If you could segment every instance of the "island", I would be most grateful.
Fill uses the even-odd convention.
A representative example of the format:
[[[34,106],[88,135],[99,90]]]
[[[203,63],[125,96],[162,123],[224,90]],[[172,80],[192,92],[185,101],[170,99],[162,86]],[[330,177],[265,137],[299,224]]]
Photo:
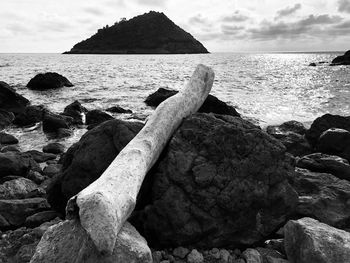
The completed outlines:
[[[128,20],[124,18],[117,22],[112,26],[106,26],[98,30],[96,34],[85,40],[78,43],[69,51],[63,54],[194,54],[209,53],[205,47],[189,33],[183,30],[168,18],[164,13],[160,12],[151,11]]]

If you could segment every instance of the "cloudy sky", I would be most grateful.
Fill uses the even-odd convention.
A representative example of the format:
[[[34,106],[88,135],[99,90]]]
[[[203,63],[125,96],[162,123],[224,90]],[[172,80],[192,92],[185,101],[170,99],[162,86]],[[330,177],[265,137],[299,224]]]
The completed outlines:
[[[212,52],[287,51],[323,51],[330,50],[341,51],[350,49],[350,0],[243,0],[106,0],[1,0],[0,19],[0,52],[62,52],[68,50],[76,43],[89,37],[106,24],[110,25],[124,17],[128,19],[151,10],[162,11],[172,20],[199,40]]]

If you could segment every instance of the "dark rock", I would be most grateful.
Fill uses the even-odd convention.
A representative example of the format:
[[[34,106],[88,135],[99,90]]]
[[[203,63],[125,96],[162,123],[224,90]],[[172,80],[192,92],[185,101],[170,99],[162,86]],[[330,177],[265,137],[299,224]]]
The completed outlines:
[[[319,153],[315,153],[303,157],[297,160],[296,165],[298,167],[310,170],[311,171],[325,173],[330,173],[334,175],[340,179],[345,179],[350,181],[350,166],[348,161],[340,157],[336,156]]]
[[[111,107],[107,109],[106,110],[106,111],[114,113],[126,113],[131,114],[132,112],[132,111],[128,109],[123,109],[122,107],[116,106],[112,106],[114,107]]]
[[[285,253],[284,244],[284,239],[270,239],[272,240],[268,240],[264,243],[266,243],[266,248],[272,249],[277,251],[281,253],[283,255],[287,254]]]
[[[329,129],[323,133],[321,135],[316,145],[316,147],[317,151],[328,154],[339,156],[344,158],[348,160],[349,162],[350,158],[350,132],[346,130],[342,129],[338,129],[332,128],[333,129]]]
[[[74,123],[77,124],[83,124],[83,122],[82,115],[89,111],[84,107],[82,106],[80,102],[77,100],[65,107],[63,114],[64,115],[72,117],[74,119]]]
[[[8,134],[4,132],[0,132],[0,144],[17,144],[19,142],[17,138],[16,138],[12,135]]]
[[[291,263],[331,263],[335,262],[340,263],[348,263],[350,258],[350,233],[335,228],[319,222],[316,220],[309,218],[305,218],[295,221],[289,221],[285,228],[285,248],[288,258]]]
[[[334,59],[333,60],[331,64],[332,66],[339,65],[350,65],[350,50],[348,51],[344,54],[345,55],[339,56]]]
[[[0,129],[4,129],[5,128],[11,124],[15,118],[14,114],[11,112],[10,112],[0,109]]]
[[[59,154],[64,153],[65,149],[64,145],[60,144],[62,143],[53,142],[55,143],[50,143],[43,147],[43,151],[44,153]]]
[[[90,110],[86,115],[86,123],[87,125],[96,124],[100,124],[103,122],[114,119],[112,116],[102,111],[98,110]]]
[[[47,166],[46,166],[43,171],[43,175],[50,177],[52,177],[59,173],[61,170],[62,165],[60,164],[51,164]]]
[[[46,180],[49,179],[41,174],[41,173],[34,171],[30,170],[26,177],[31,180],[37,184],[41,184],[42,183]]]
[[[71,118],[69,117],[65,117],[60,115],[47,112],[44,114],[43,123],[43,131],[46,132],[55,132],[55,133],[61,128],[68,129],[69,127],[69,123],[70,123],[67,118]]]
[[[7,152],[3,153],[0,153],[0,177],[3,177],[9,175],[13,175],[24,176],[24,178],[29,171],[30,170],[40,170],[40,166],[39,168],[38,165],[29,154],[22,153],[16,152]]]
[[[242,257],[244,258],[246,262],[253,263],[263,263],[263,258],[261,254],[260,254],[258,250],[250,248],[249,248],[244,251],[243,250]]]
[[[350,228],[350,207],[348,204],[348,200],[350,200],[350,182],[346,180],[341,180],[330,174],[313,172],[303,169],[297,168],[295,176],[291,181],[291,184],[298,193],[299,197],[299,203],[296,211],[298,217],[305,217],[305,216],[314,218],[324,223],[340,228]]]
[[[166,16],[162,13],[151,11],[151,12],[138,16],[126,21],[117,22],[112,26],[99,29],[97,33],[88,39],[76,44],[70,51],[65,53],[72,54],[189,54],[208,53],[205,47],[191,35],[176,25]]]
[[[285,256],[278,251],[273,249],[259,247],[255,249],[259,252],[263,260],[263,262],[270,263],[278,263],[278,262],[282,263],[283,261],[281,262],[277,260],[281,259],[285,259]]]
[[[41,191],[37,191],[39,186],[35,184],[35,183],[28,179],[22,177],[14,179],[5,182],[0,185],[0,199],[4,200],[13,199],[23,199],[31,197],[33,197],[33,193],[41,195],[40,194]],[[34,196],[37,197],[39,196]]]
[[[26,152],[26,153],[30,154],[37,163],[41,163],[45,162],[49,160],[53,160],[57,158],[58,157],[54,154],[52,153],[46,153],[35,150],[31,150]]]
[[[199,112],[208,113],[213,112],[211,113],[221,114],[240,117],[240,115],[235,109],[234,107],[230,106],[224,102],[219,100],[219,99],[211,95],[209,95],[201,107],[198,111]],[[162,102],[168,98],[178,93],[178,91],[166,89],[164,88],[159,88],[157,91],[150,95],[146,98],[145,103],[149,106],[156,107]]]
[[[3,153],[8,152],[20,152],[19,146],[17,145],[8,145],[3,147],[2,147],[0,151],[1,152]]]
[[[319,138],[322,133],[331,128],[337,128],[344,129],[350,131],[350,116],[346,117],[337,115],[326,114],[316,119],[312,124],[310,128],[306,133],[306,137],[313,146],[315,145]]]
[[[60,139],[72,136],[73,132],[69,129],[59,128],[57,131],[56,138],[59,139]]]
[[[70,147],[62,159],[63,168],[62,169],[62,175],[57,178],[48,189],[48,199],[53,208],[62,213],[64,213],[67,200],[71,197],[79,192],[86,187],[100,176],[114,159],[117,155],[142,128],[143,124],[136,122],[127,122],[119,120],[110,120],[83,135],[79,142]]]
[[[33,78],[31,79],[27,85],[28,89],[38,90],[42,90],[55,89],[63,87],[72,87],[73,85],[67,78],[57,73],[49,72],[47,73],[42,73],[38,74]]]
[[[297,196],[295,192],[287,182],[287,177],[293,175],[294,169],[283,145],[256,126],[241,118],[222,115],[202,114],[195,114],[185,120],[172,138],[163,154],[148,176],[148,180],[153,177],[152,192],[151,199],[143,210],[141,206],[134,214],[132,221],[151,244],[165,247],[172,246],[191,245],[203,247],[218,247],[248,245],[258,242],[271,233],[284,222],[297,203]]]
[[[26,218],[25,222],[25,226],[33,228],[34,227],[36,227],[46,222],[48,222],[58,217],[61,217],[61,215],[55,211],[49,210],[47,211],[45,211],[39,212],[30,216]]]
[[[40,105],[35,105],[37,106],[27,106],[24,110],[24,111],[17,115],[13,123],[21,127],[33,125],[43,120],[45,112],[47,111],[44,106]]]
[[[12,88],[6,83],[2,81],[0,81],[0,109],[17,114],[23,111],[25,107],[29,104],[29,100],[24,97],[20,95]]]
[[[309,66],[311,66],[316,67],[316,63],[312,62],[314,63],[310,63]]]
[[[49,206],[46,199],[42,198],[28,198],[30,199],[0,200],[0,214],[11,226],[15,226],[17,227],[23,225],[27,217],[41,211],[48,210]]]
[[[278,134],[281,134],[282,137],[284,133],[291,132],[303,135],[305,134],[307,130],[303,124],[297,121],[292,120],[284,123],[280,125],[270,126],[267,127],[267,132],[274,135],[274,137],[278,138]]]

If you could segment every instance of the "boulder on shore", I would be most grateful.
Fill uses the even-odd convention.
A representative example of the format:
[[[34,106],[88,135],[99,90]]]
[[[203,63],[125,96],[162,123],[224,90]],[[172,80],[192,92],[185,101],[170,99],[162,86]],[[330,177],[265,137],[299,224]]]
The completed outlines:
[[[239,117],[240,115],[235,109],[234,107],[230,106],[224,102],[212,95],[209,95],[201,107],[198,111],[199,112],[208,113],[212,112],[213,113],[226,115],[235,116]],[[157,91],[150,95],[146,98],[145,103],[149,106],[156,107],[162,102],[168,98],[178,93],[178,91],[163,88],[159,88]]]
[[[100,110],[90,110],[86,115],[86,124],[89,125],[97,125],[102,123],[106,121],[114,119],[112,116]]]
[[[118,106],[114,106],[112,107],[111,107],[107,109],[106,110],[106,111],[114,113],[124,113],[131,114],[132,112],[131,110],[122,108],[123,107]]]
[[[342,65],[350,65],[350,50],[346,52],[344,53],[346,54],[337,57],[332,61],[331,66]]]
[[[69,128],[69,124],[72,122],[72,118],[67,116],[64,116],[56,114],[50,112],[46,112],[44,115],[43,120],[43,130],[44,132],[53,133],[57,133],[59,129],[64,128],[62,129],[67,129]]]
[[[19,94],[12,88],[6,83],[2,81],[0,81],[0,109],[17,114],[23,111],[25,107],[29,104],[29,100]]]
[[[10,152],[0,153],[0,178],[3,177],[10,175],[24,176],[25,177],[28,172],[32,169],[32,170],[36,170],[40,169],[40,168],[36,162],[35,162],[30,154],[22,153],[18,152],[14,152],[8,151]]]
[[[39,90],[44,90],[55,89],[63,87],[72,87],[73,85],[67,78],[57,73],[49,72],[47,73],[42,73],[38,74],[33,78],[31,79],[27,85],[28,89]]]
[[[285,238],[285,249],[287,254],[288,260],[292,263],[348,263],[350,259],[350,233],[345,231],[340,230],[322,223],[310,218],[304,218],[296,221],[289,221],[284,228]]]
[[[78,100],[77,100],[65,107],[63,114],[64,115],[68,116],[73,118],[75,124],[83,124],[83,120],[82,115],[88,112],[88,110],[84,107],[81,104]]]
[[[5,128],[11,124],[15,118],[14,114],[12,112],[8,112],[4,110],[0,109],[0,130]]]
[[[45,112],[47,111],[44,106],[40,105],[35,105],[33,106],[27,106],[21,113],[17,115],[13,123],[21,127],[26,126],[33,125],[43,120]]]

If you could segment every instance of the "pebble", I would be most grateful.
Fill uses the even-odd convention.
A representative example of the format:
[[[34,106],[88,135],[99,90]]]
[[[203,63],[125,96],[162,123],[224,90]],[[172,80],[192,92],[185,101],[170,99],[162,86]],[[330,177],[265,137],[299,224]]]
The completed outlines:
[[[173,255],[176,257],[181,258],[179,259],[184,259],[189,253],[190,252],[189,249],[182,247],[177,247],[179,248],[175,248],[173,251]]]
[[[195,249],[194,249],[190,252],[191,253],[187,255],[187,262],[190,263],[202,263],[204,260],[203,255]]]

